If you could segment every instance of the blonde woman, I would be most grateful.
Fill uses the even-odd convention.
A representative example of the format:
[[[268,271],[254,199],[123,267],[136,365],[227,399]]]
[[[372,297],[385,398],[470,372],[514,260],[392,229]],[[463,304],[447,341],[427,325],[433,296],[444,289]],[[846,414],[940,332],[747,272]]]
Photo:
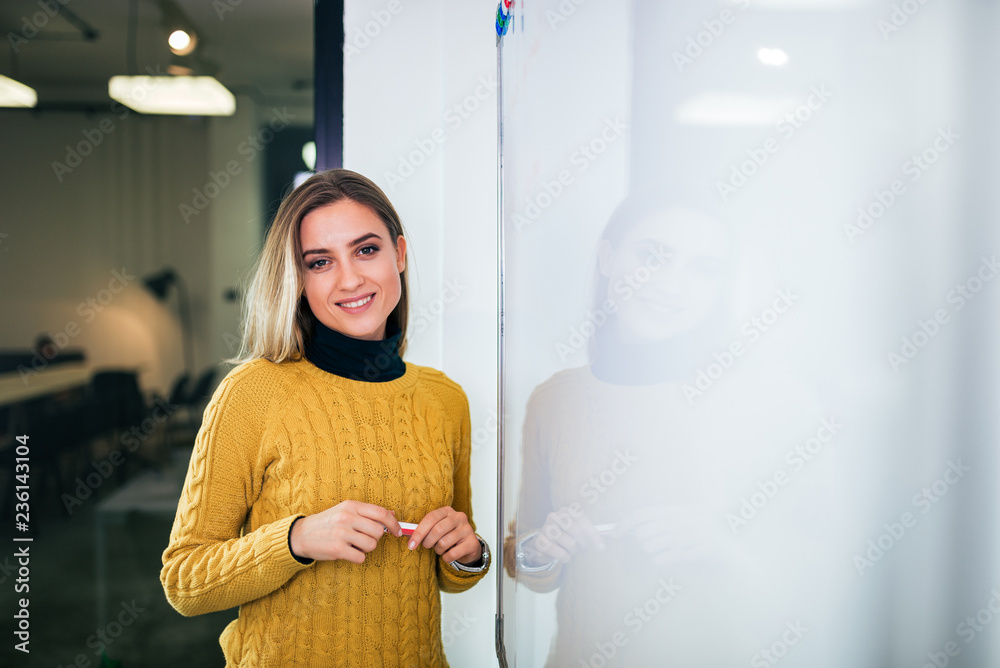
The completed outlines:
[[[292,192],[281,205],[264,245],[245,303],[243,348],[204,412],[160,576],[168,601],[183,615],[196,615],[239,606],[239,614],[219,638],[228,666],[448,666],[442,646],[439,591],[462,592],[486,576],[490,560],[488,546],[476,533],[471,514],[469,405],[463,389],[439,370],[404,362],[407,315],[406,244],[400,218],[383,192],[369,179],[345,169],[317,173]],[[399,522],[417,523],[410,535]]]

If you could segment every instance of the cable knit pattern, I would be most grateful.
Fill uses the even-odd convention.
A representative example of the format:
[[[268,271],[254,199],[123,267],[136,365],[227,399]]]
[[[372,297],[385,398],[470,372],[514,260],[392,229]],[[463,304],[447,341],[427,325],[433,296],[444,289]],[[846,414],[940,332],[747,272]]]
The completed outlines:
[[[407,550],[406,539],[386,535],[360,566],[343,560],[300,563],[288,549],[288,533],[295,518],[319,512],[346,500],[358,500],[392,509],[400,521],[419,522],[428,511],[449,505],[472,518],[469,476],[471,429],[468,401],[463,389],[439,370],[407,363],[404,376],[381,384],[358,381],[330,374],[302,358],[280,364],[258,359],[233,369],[218,387],[204,414],[163,561],[161,580],[168,600],[182,615],[195,615],[239,606],[239,615],[219,637],[229,667],[448,666],[442,645],[440,591],[459,592],[470,588],[487,574],[459,572],[428,549]]]

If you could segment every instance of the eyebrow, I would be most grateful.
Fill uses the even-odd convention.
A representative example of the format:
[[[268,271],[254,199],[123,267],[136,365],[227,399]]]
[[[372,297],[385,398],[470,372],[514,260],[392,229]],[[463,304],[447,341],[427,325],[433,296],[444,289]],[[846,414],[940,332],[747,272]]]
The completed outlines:
[[[381,237],[375,233],[368,233],[350,242],[349,247],[354,247],[359,245],[370,238],[375,238],[381,240]],[[304,257],[311,254],[324,254],[329,253],[329,249],[311,249],[303,252],[302,256]]]

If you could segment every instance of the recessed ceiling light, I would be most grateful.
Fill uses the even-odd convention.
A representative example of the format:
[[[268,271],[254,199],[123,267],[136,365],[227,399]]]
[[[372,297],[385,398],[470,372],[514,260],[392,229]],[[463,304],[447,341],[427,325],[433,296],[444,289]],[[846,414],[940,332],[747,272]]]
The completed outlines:
[[[37,95],[34,89],[10,78],[0,75],[0,107],[35,107],[37,104]]]
[[[114,76],[109,81],[109,95],[122,104],[140,113],[217,116],[232,116],[235,112],[235,96],[213,77],[203,76],[194,77],[182,76]]]
[[[788,54],[780,48],[761,48],[758,52],[758,58],[764,65],[781,66],[787,63],[789,59]]]

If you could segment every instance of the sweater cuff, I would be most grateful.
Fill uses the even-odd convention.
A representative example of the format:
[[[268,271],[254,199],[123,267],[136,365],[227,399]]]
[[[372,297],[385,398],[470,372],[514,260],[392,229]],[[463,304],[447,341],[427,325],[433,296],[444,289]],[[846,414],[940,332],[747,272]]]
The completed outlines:
[[[306,516],[301,514],[292,517],[289,522],[286,534],[287,554],[299,564],[304,565],[311,565],[315,560],[308,558],[298,556],[292,551],[290,539],[293,525],[299,520]]]

